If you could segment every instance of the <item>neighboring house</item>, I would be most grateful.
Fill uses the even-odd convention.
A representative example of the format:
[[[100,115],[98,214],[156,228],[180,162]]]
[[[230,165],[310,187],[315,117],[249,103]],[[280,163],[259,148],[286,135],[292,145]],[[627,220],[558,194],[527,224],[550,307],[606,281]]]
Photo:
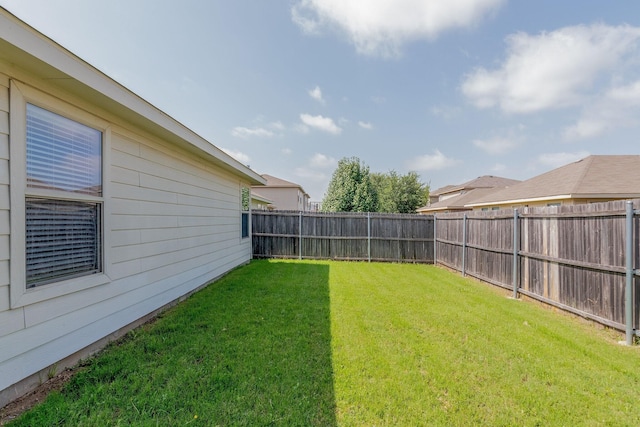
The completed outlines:
[[[459,185],[449,185],[436,190],[430,193],[428,206],[417,209],[418,214],[427,214],[453,212],[471,210],[466,205],[484,196],[491,194],[504,188],[521,182],[516,180],[488,175],[482,176]]]
[[[561,167],[496,192],[484,196],[464,205],[475,210],[482,210],[512,208],[527,206],[545,206],[568,205],[640,198],[640,155],[593,155]]]
[[[282,210],[307,211],[310,209],[309,202],[309,196],[302,187],[298,184],[266,174],[261,175],[266,181],[266,185],[252,187],[252,195],[273,201],[269,206],[269,210]]]
[[[255,192],[252,188],[251,195],[251,210],[269,210],[269,206],[273,206],[273,201],[269,199],[263,197],[255,193]]]
[[[170,117],[0,7],[0,407],[46,380],[49,374],[74,364],[162,309],[251,259],[249,186],[266,183],[264,179]]]

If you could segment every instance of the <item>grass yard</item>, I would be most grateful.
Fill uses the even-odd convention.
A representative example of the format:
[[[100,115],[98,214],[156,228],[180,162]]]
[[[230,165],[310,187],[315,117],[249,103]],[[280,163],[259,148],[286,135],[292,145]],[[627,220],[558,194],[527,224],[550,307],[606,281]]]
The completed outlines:
[[[132,332],[83,365],[61,392],[54,392],[43,404],[26,413],[12,425],[179,425],[272,426],[567,425],[640,425],[640,349],[617,345],[623,336],[531,302],[510,300],[504,291],[431,266],[368,263],[276,261],[259,260],[233,272],[161,316],[158,320]]]

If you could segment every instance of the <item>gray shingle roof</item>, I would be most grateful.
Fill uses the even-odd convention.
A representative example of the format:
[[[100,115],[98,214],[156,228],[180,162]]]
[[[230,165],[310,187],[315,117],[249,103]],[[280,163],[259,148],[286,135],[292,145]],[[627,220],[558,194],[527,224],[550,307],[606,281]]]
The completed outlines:
[[[418,212],[442,211],[447,210],[461,210],[465,209],[465,205],[469,204],[484,196],[501,190],[503,188],[475,188],[466,191],[459,195],[448,198],[442,201],[431,203],[430,205],[417,209]]]
[[[485,175],[458,185],[448,185],[435,190],[430,193],[433,196],[439,196],[439,195],[453,192],[467,189],[480,188],[487,188],[506,187],[517,183],[521,181],[490,175]]]
[[[266,181],[266,185],[262,188],[266,187],[289,188],[299,188],[303,193],[308,195],[301,185],[279,178],[266,174],[261,175]],[[259,190],[260,187],[255,187]]]
[[[517,201],[563,196],[570,198],[628,198],[640,196],[640,155],[592,155],[576,162],[563,166],[501,190],[484,196],[469,204],[476,206],[483,204]]]

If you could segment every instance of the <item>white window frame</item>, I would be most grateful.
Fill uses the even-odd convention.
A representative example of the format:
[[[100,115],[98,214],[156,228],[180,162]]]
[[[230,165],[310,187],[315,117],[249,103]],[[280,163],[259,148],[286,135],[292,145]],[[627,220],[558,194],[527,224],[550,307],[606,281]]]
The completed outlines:
[[[241,240],[245,240],[251,238],[251,209],[252,211],[251,202],[251,188],[241,183],[240,188],[240,200],[241,222],[240,226],[241,230]],[[247,217],[247,234],[245,237],[243,234],[243,218],[246,213]],[[245,192],[248,199],[245,207],[245,196]]]
[[[111,269],[110,254],[110,244],[109,229],[110,213],[109,192],[110,148],[111,132],[109,123],[79,108],[25,84],[12,80],[10,86],[10,174],[11,211],[10,302],[12,308],[21,307],[111,282],[109,273]],[[26,172],[26,103],[32,104],[98,130],[102,132],[102,186],[101,211],[102,272],[63,280],[30,288],[26,288],[26,218],[25,197],[33,195],[47,196],[46,190],[28,190]]]

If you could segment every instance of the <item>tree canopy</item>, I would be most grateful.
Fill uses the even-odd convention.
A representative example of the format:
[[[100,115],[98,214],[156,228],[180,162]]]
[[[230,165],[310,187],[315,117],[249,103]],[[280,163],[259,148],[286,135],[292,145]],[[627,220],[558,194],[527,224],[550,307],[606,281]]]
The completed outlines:
[[[414,213],[417,208],[426,205],[429,194],[429,186],[421,182],[417,173],[412,171],[404,175],[399,175],[396,171],[392,170],[387,173],[372,173],[372,181],[378,194],[379,204],[379,212],[398,213]]]
[[[358,157],[342,158],[338,163],[338,166],[334,172],[322,203],[322,210],[329,212],[375,212],[378,208],[378,195],[371,182],[369,168]]]
[[[378,212],[401,213],[414,213],[418,207],[426,205],[429,193],[429,185],[421,182],[417,173],[412,171],[405,175],[401,175],[392,170],[387,173],[371,173],[368,166],[357,157],[351,157],[340,160],[330,182],[322,204],[322,210],[330,212]]]

